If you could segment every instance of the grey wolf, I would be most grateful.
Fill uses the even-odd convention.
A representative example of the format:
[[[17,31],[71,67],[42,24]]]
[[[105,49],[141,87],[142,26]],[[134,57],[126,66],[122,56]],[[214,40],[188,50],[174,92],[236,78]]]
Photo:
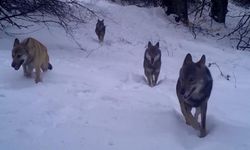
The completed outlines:
[[[144,57],[144,64],[143,62],[145,76],[146,76],[149,86],[153,87],[154,86],[156,85],[160,71],[161,67],[161,50],[159,48],[159,42],[155,43],[157,44],[153,46],[151,42],[149,40],[148,44],[148,48],[145,50]]]
[[[104,24],[104,20],[99,20],[99,18],[96,24],[96,29],[95,30],[97,37],[98,35],[99,42],[103,42],[105,33],[105,30],[106,28]]]
[[[187,124],[200,131],[200,137],[205,137],[207,133],[206,130],[206,119],[208,100],[210,96],[213,84],[213,80],[211,74],[209,70],[205,65],[206,59],[204,54],[198,62],[194,62],[193,63],[191,54],[187,54],[184,61],[179,73],[179,77],[177,83],[176,90],[177,96],[179,100],[181,111],[185,119],[186,123]],[[194,116],[191,112],[192,108],[196,109]],[[199,124],[198,117],[200,114],[201,116],[201,121]]]

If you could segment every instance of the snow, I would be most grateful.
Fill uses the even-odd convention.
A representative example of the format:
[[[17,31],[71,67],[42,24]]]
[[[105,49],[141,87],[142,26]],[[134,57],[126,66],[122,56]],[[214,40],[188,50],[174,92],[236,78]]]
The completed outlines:
[[[15,37],[0,35],[1,62],[0,89],[0,150],[7,150],[53,150],[57,149],[64,150],[163,150],[167,149],[184,150],[209,150],[213,149],[242,150],[250,150],[250,120],[248,116],[250,112],[249,92],[250,84],[249,74],[250,70],[250,53],[246,52],[236,51],[226,39],[220,40],[206,36],[199,36],[195,40],[188,29],[180,25],[171,24],[171,17],[167,17],[160,8],[140,8],[133,6],[124,7],[99,0],[92,1],[88,0],[89,5],[105,13],[103,17],[106,25],[105,41],[100,45],[94,32],[96,20],[94,19],[87,24],[83,25],[76,34],[77,39],[88,52],[79,50],[73,41],[65,35],[63,31],[53,26],[49,31],[45,28],[37,27],[38,31],[24,34],[17,35],[21,39],[30,36],[34,37],[43,43],[48,47],[53,70],[42,74],[43,83],[35,84],[34,79],[24,78],[22,70],[16,71],[11,67],[11,49]],[[179,70],[187,53],[192,53],[194,61],[198,61],[204,53],[207,58],[207,63],[216,62],[224,73],[231,76],[230,81],[225,80],[214,65],[210,68],[214,81],[213,89],[208,106],[207,125],[208,135],[204,138],[198,138],[198,132],[186,125],[181,114],[175,90]],[[162,53],[162,66],[158,86],[151,88],[145,82],[142,64],[144,51],[149,40],[155,43],[159,40]],[[21,30],[8,29],[14,33]]]

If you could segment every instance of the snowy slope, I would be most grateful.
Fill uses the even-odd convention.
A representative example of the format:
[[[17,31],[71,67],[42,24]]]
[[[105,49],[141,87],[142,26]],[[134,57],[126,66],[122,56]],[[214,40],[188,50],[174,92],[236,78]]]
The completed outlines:
[[[183,150],[209,150],[213,149],[242,150],[250,150],[250,120],[248,116],[250,112],[249,92],[250,84],[249,74],[250,70],[250,53],[235,51],[227,40],[218,41],[214,38],[199,36],[195,41],[188,29],[172,24],[160,8],[138,8],[134,6],[123,7],[103,1],[90,1],[90,5],[105,13],[106,34],[104,43],[100,45],[94,32],[96,20],[82,26],[77,33],[76,37],[87,51],[78,50],[73,41],[66,37],[61,29],[53,28],[49,31],[42,29],[38,31],[17,36],[22,39],[28,36],[33,36],[42,42],[48,47],[53,70],[42,75],[43,83],[35,84],[33,79],[28,79],[24,77],[21,70],[17,71],[10,67],[11,61],[11,50],[14,38],[0,35],[0,48],[1,52],[0,59],[0,121],[0,150],[116,150],[164,150],[168,149]],[[187,126],[183,120],[175,92],[175,87],[179,70],[187,52],[192,53],[195,61],[199,60],[202,54],[206,55],[207,63],[212,62],[219,64],[223,72],[231,76],[230,82],[221,77],[217,68],[213,66],[210,69],[214,79],[214,85],[211,97],[209,101],[207,123],[208,135],[201,139],[197,136],[198,132]],[[155,42],[160,41],[160,47],[162,51],[162,66],[159,85],[153,88],[145,84],[142,64],[145,48],[149,40]]]

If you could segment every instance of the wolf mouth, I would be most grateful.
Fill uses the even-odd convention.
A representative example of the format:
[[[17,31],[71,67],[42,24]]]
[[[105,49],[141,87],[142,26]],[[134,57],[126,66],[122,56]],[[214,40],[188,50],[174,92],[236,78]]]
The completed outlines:
[[[12,67],[16,70],[19,70],[20,66],[24,63],[24,60],[21,60],[18,64],[12,63]]]

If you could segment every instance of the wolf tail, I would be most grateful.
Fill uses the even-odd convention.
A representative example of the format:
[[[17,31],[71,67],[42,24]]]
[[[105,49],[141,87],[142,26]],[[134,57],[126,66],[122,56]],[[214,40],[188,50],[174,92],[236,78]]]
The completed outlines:
[[[53,69],[53,67],[49,62],[48,64],[48,69],[51,70]]]

